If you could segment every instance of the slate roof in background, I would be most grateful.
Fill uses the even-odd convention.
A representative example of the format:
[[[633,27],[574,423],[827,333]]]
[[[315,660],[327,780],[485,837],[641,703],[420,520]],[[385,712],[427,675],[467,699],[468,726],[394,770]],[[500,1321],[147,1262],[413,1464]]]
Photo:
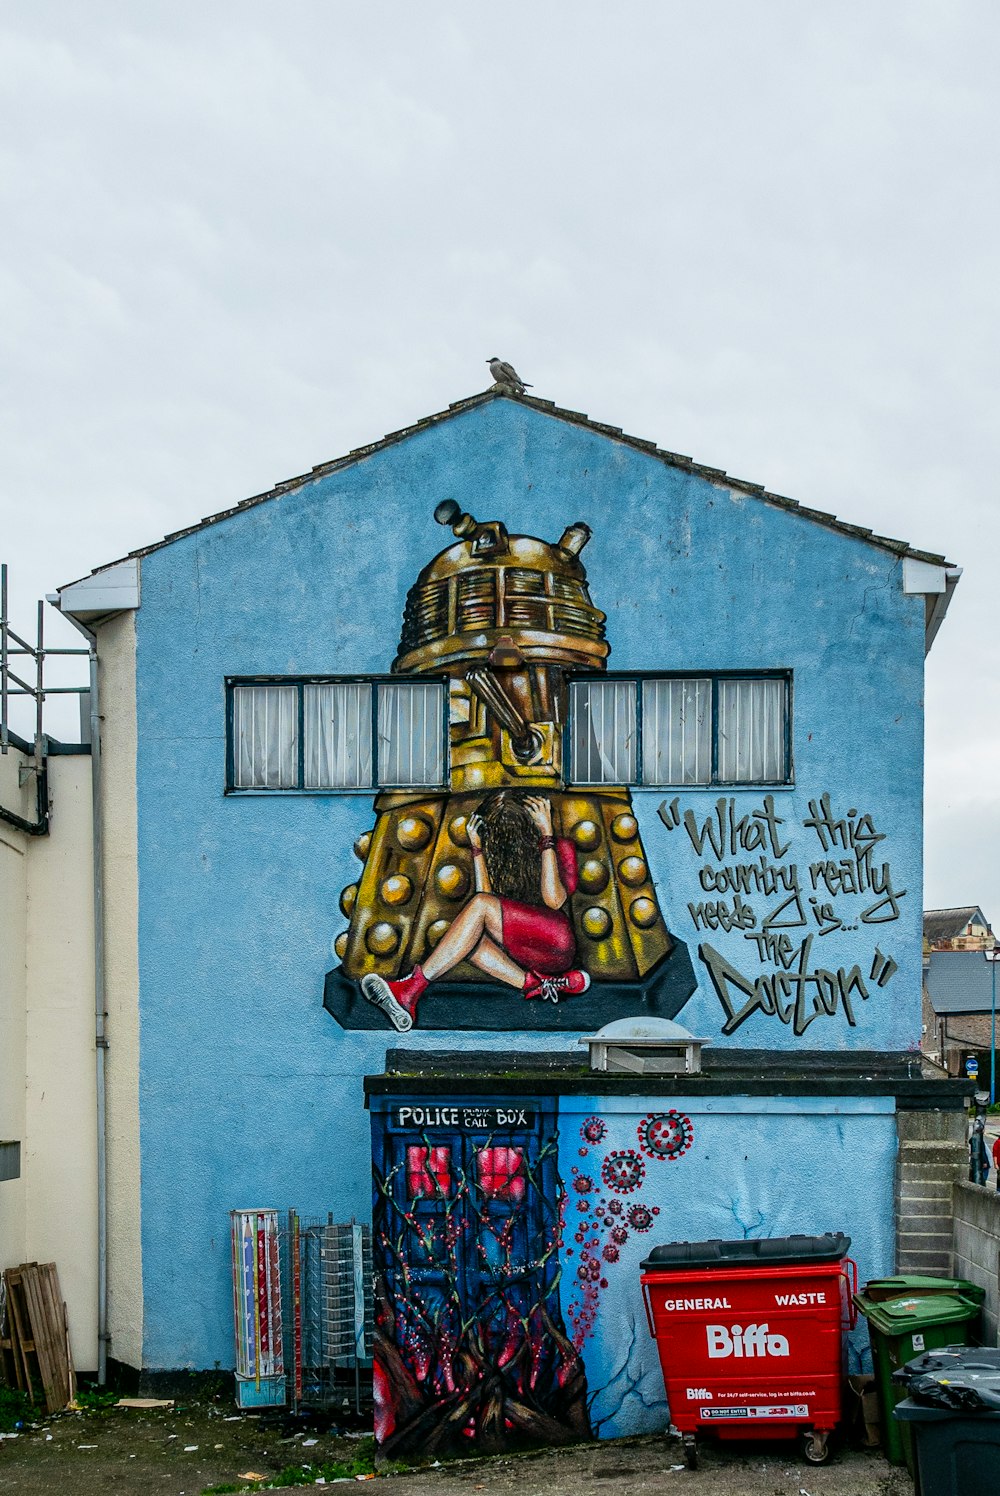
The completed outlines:
[[[942,555],[913,548],[907,542],[876,534],[869,528],[848,523],[827,512],[802,505],[795,500],[766,490],[764,485],[728,476],[725,470],[700,464],[687,457],[659,447],[654,441],[626,434],[621,428],[593,420],[583,413],[560,408],[553,401],[493,388],[450,404],[446,410],[435,413],[336,459],[314,466],[309,472],[277,483],[273,488],[246,499],[148,545],[129,552],[127,556],[94,568],[90,576],[128,559],[140,558],[184,537],[353,464],[390,447],[415,434],[496,399],[508,399],[566,423],[591,431],[651,456],[667,464],[754,497],[773,506],[792,511],[823,526],[896,554],[940,566],[950,565]]]
[[[923,914],[923,936],[930,942],[954,939],[962,936],[970,923],[982,923],[987,929],[991,928],[978,905],[965,907],[931,910],[925,910]]]
[[[936,1015],[980,1013],[991,1012],[993,995],[994,967],[982,950],[971,951],[935,951],[930,954],[925,971],[924,984]],[[1000,1003],[1000,970],[996,970],[998,1001]]]

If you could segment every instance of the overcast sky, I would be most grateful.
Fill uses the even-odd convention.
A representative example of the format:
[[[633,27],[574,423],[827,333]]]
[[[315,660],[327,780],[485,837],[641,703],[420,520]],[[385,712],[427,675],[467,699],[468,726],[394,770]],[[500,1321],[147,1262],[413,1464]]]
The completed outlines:
[[[1000,717],[998,427],[1000,186],[997,89],[1000,37],[996,5],[949,0],[819,4],[512,1],[491,5],[153,0],[9,0],[0,13],[0,334],[0,555],[10,563],[15,610],[26,627],[34,599],[91,568],[486,386],[485,356],[510,358],[541,395],[961,564],[965,575],[928,662],[926,905],[978,903],[1000,924]]]

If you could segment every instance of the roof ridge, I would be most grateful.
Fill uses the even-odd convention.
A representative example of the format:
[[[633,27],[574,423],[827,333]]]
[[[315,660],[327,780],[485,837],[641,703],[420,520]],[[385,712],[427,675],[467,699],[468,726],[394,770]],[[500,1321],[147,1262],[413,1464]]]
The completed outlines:
[[[668,464],[761,499],[775,507],[796,511],[804,518],[896,554],[947,567],[948,563],[943,555],[913,548],[908,542],[876,534],[870,527],[855,525],[827,511],[815,509],[766,489],[765,485],[729,475],[725,469],[700,464],[690,457],[660,447],[654,440],[631,435],[622,428],[592,419],[586,413],[558,407],[553,400],[494,386],[452,403],[446,409],[429,415],[337,457],[313,466],[308,472],[278,482],[270,488],[227,507],[109,562],[94,567],[88,575],[95,575],[125,561],[143,557],[193,533],[369,457],[417,433],[496,399],[506,399],[594,432],[648,454]],[[61,591],[75,583],[69,582],[56,590]]]

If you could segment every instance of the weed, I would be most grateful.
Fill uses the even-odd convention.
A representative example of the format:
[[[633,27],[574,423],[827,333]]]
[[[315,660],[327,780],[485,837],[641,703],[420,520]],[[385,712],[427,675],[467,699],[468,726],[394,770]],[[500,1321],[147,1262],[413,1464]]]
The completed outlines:
[[[93,1413],[107,1412],[118,1403],[118,1393],[111,1391],[95,1389],[85,1389],[77,1392],[76,1403],[80,1409]]]
[[[305,1464],[287,1466],[264,1482],[240,1485],[229,1483],[210,1486],[203,1491],[202,1496],[227,1496],[231,1493],[241,1493],[253,1490],[300,1487],[315,1484],[319,1478],[329,1482],[340,1479],[347,1479],[375,1473],[375,1446],[373,1438],[359,1441],[356,1454],[349,1462],[330,1461],[315,1465]],[[393,1462],[380,1468],[378,1474],[393,1473],[411,1468],[400,1462]]]
[[[25,1392],[12,1388],[0,1387],[0,1432],[13,1432],[20,1424],[29,1419],[33,1412],[32,1407]]]

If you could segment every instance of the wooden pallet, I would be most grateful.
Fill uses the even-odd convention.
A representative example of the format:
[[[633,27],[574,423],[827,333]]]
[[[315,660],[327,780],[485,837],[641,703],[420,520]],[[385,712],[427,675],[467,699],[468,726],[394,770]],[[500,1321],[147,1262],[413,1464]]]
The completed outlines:
[[[37,1400],[39,1386],[49,1413],[60,1411],[75,1397],[76,1380],[69,1340],[66,1307],[60,1292],[55,1263],[26,1263],[3,1272],[6,1318],[6,1332],[0,1343],[8,1382],[26,1392],[33,1403]]]

